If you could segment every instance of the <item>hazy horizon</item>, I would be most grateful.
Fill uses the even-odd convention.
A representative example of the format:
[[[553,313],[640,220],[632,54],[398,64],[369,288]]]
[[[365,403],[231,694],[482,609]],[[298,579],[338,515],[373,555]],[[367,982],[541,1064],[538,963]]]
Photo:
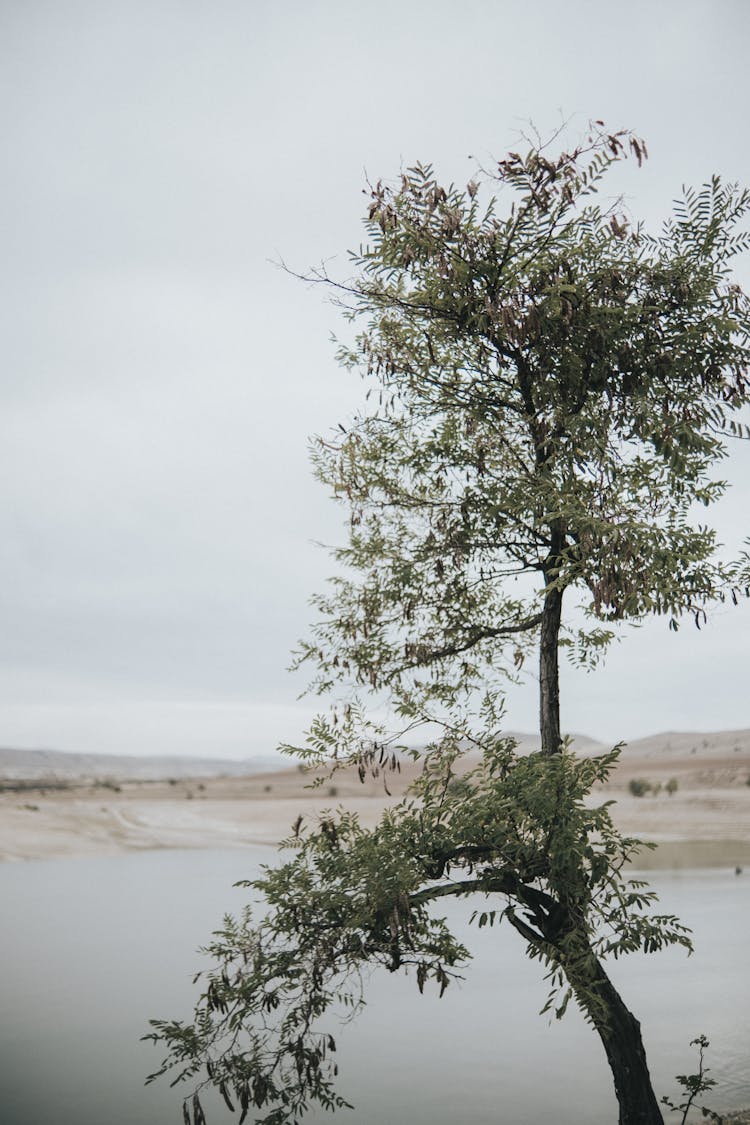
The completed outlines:
[[[119,749],[98,749],[93,745],[88,749],[65,747],[51,744],[22,746],[0,743],[0,755],[4,752],[64,754],[73,757],[84,757],[167,758],[192,758],[204,760],[231,761],[237,762],[257,760],[268,761],[276,759],[281,763],[287,762],[290,768],[294,768],[294,759],[282,754],[278,746],[271,746],[244,753],[240,752],[212,755],[201,750],[202,743],[196,742],[181,750],[161,751],[139,749],[134,746],[127,750],[125,742]],[[743,728],[698,729],[690,728],[654,730],[636,737],[609,740],[600,738],[590,732],[566,730],[562,731],[574,741],[582,740],[606,747],[621,741],[626,746],[644,741],[671,738],[697,737],[704,738],[750,734],[750,726]],[[503,728],[505,735],[523,740],[538,739],[539,735],[536,730],[523,730],[509,726]]]

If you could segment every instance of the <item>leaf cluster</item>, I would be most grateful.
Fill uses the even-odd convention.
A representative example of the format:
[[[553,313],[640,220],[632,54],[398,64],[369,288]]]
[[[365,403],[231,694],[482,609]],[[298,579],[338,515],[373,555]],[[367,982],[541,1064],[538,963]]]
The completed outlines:
[[[470,956],[437,910],[442,899],[474,899],[472,919],[480,926],[509,923],[544,967],[551,985],[546,1009],[561,1017],[571,998],[605,1036],[609,1017],[602,959],[691,941],[675,917],[654,912],[655,894],[624,873],[640,842],[619,833],[596,794],[620,752],[578,759],[568,749],[523,757],[501,732],[503,679],[519,675],[555,605],[554,652],[563,594],[576,591],[591,621],[559,638],[574,660],[589,666],[607,649],[618,623],[663,614],[674,629],[685,614],[701,625],[712,602],[738,597],[750,583],[750,562],[722,560],[712,528],[696,520],[696,508],[713,504],[726,486],[713,476],[732,436],[744,436],[741,414],[749,399],[750,302],[730,278],[730,262],[750,241],[737,227],[750,208],[750,194],[715,177],[676,202],[673,219],[656,235],[631,222],[619,203],[598,203],[604,179],[621,160],[648,155],[639,137],[595,123],[582,143],[553,157],[541,146],[509,155],[462,187],[441,184],[429,164],[408,168],[397,183],[371,185],[365,243],[352,258],[355,277],[344,284],[319,271],[314,278],[338,293],[355,333],[338,358],[368,381],[367,405],[352,423],[313,445],[314,470],[348,512],[347,542],[333,551],[339,574],[315,602],[320,618],[295,661],[313,669],[313,690],[339,693],[329,713],[315,718],[303,747],[288,747],[310,765],[353,763],[362,777],[397,769],[417,731],[438,730],[432,742],[412,752],[424,765],[412,792],[368,831],[350,813],[327,812],[312,826],[299,820],[288,843],[293,857],[250,883],[265,912],[226,920],[207,951],[213,960],[192,1022],[155,1021],[151,1037],[168,1052],[160,1070],[198,1085],[185,1107],[187,1125],[203,1122],[202,1085],[215,1085],[228,1104],[262,1125],[292,1125],[313,1105],[340,1108],[332,1022],[361,1008],[363,975],[374,967],[412,975],[420,991],[432,983],[442,993]]]
[[[683,1100],[678,1104],[667,1096],[662,1097],[661,1102],[674,1112],[682,1112],[681,1125],[686,1125],[689,1112],[694,1105],[700,1109],[703,1117],[722,1125],[723,1117],[705,1105],[699,1106],[696,1100],[702,1095],[714,1088],[717,1084],[715,1079],[707,1077],[711,1069],[705,1065],[705,1053],[710,1044],[705,1035],[700,1035],[689,1044],[698,1048],[699,1057],[697,1073],[686,1075],[678,1075],[677,1080],[683,1090]]]
[[[346,284],[319,273],[316,277],[339,293],[358,332],[339,358],[367,380],[369,404],[350,424],[313,445],[314,470],[350,514],[348,543],[333,552],[340,574],[316,601],[321,620],[298,658],[317,667],[315,686],[323,692],[344,678],[373,690],[400,684],[418,669],[445,695],[492,672],[510,674],[527,655],[538,623],[542,591],[576,589],[597,625],[571,638],[571,652],[585,663],[595,661],[614,635],[611,623],[664,614],[675,629],[685,613],[701,624],[709,604],[742,592],[742,566],[718,561],[714,531],[695,519],[696,505],[710,506],[722,493],[725,483],[712,475],[732,436],[745,435],[741,412],[747,406],[750,304],[729,273],[733,257],[747,247],[749,235],[736,227],[750,208],[750,193],[714,177],[698,190],[687,188],[661,233],[654,235],[596,199],[604,178],[621,159],[646,157],[645,144],[629,132],[609,133],[597,122],[584,142],[552,159],[541,147],[510,155],[464,187],[441,185],[430,165],[409,167],[396,184],[374,184],[366,224],[368,241],[352,258],[358,274]]]
[[[480,900],[470,918],[481,926],[506,920],[521,933],[532,955],[544,962],[553,988],[548,1004],[561,1016],[572,994],[590,1019],[596,1014],[597,988],[577,970],[583,960],[677,943],[689,947],[689,934],[673,917],[650,914],[655,895],[623,875],[623,867],[640,844],[614,829],[607,804],[591,804],[592,788],[606,779],[620,751],[582,760],[570,754],[517,756],[512,741],[498,737],[485,745],[482,756],[456,786],[458,753],[451,737],[435,745],[412,795],[388,810],[374,829],[364,829],[354,815],[342,811],[325,813],[314,826],[298,822],[286,845],[293,857],[247,884],[263,900],[265,912],[255,921],[248,911],[238,922],[228,918],[207,951],[212,959],[192,1024],[154,1020],[151,1038],[165,1047],[168,1055],[157,1075],[173,1070],[180,1079],[216,1085],[227,1103],[266,1125],[285,1125],[299,1120],[314,1102],[331,1109],[347,1104],[335,1088],[337,1069],[332,1023],[355,1013],[362,1005],[363,974],[377,967],[411,974],[421,992],[431,981],[441,994],[471,956],[434,907],[445,898]]]

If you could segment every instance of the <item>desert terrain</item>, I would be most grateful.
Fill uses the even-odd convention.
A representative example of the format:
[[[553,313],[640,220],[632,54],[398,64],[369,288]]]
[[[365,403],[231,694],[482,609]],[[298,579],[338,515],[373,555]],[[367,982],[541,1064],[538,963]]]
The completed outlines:
[[[389,797],[381,779],[368,778],[363,785],[352,770],[341,770],[317,788],[309,788],[310,776],[294,765],[253,774],[187,777],[185,762],[162,760],[157,771],[147,760],[113,760],[117,774],[90,773],[106,759],[85,762],[87,773],[64,766],[65,755],[53,760],[55,773],[46,773],[20,750],[13,759],[13,768],[0,769],[0,860],[12,861],[163,848],[241,847],[251,844],[277,845],[287,834],[298,815],[314,820],[324,809],[341,806],[358,813],[365,825],[373,825],[385,807],[404,793],[420,766],[405,762],[401,772],[388,776]],[[659,844],[656,852],[643,854],[642,866],[750,865],[750,730],[713,733],[665,733],[628,744],[611,781],[595,798],[614,799],[613,816],[622,830]],[[606,748],[582,736],[573,744],[579,753],[588,755]],[[519,735],[521,750],[533,748],[533,738]],[[646,790],[641,796],[633,795],[633,787]],[[24,778],[24,759],[29,765]]]

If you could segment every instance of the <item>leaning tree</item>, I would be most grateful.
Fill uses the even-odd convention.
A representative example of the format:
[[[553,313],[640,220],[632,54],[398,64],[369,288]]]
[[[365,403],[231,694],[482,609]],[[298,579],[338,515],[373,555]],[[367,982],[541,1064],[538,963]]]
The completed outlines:
[[[186,1120],[203,1121],[200,1087],[216,1085],[226,1102],[267,1125],[296,1122],[314,1101],[330,1109],[346,1104],[335,1088],[335,1044],[327,1017],[360,1004],[360,968],[379,963],[443,990],[469,954],[434,908],[444,898],[476,899],[478,925],[507,921],[546,968],[558,1016],[572,997],[600,1037],[613,1075],[621,1125],[661,1124],[638,1025],[603,968],[606,957],[690,940],[675,917],[653,914],[654,895],[625,873],[639,842],[621,834],[591,792],[612,770],[620,749],[594,758],[574,755],[559,726],[558,654],[562,648],[583,665],[597,662],[620,623],[661,615],[673,630],[686,615],[701,624],[711,604],[745,592],[747,562],[721,559],[712,529],[694,519],[698,505],[711,506],[726,486],[712,476],[748,402],[750,305],[729,274],[729,262],[749,241],[735,226],[750,206],[750,194],[715,177],[698,191],[687,189],[659,235],[622,215],[622,205],[596,202],[606,173],[627,156],[642,164],[647,147],[630,132],[608,133],[598,121],[580,146],[552,157],[543,145],[510,155],[463,187],[441,186],[429,165],[410,167],[396,183],[371,186],[366,245],[353,256],[355,276],[346,283],[317,272],[314,279],[333,288],[357,330],[339,358],[368,381],[367,405],[348,427],[314,443],[314,469],[349,513],[347,543],[333,552],[340,571],[317,603],[320,618],[297,660],[313,669],[313,687],[330,701],[295,752],[317,770],[354,764],[362,776],[399,769],[408,740],[422,767],[409,793],[370,831],[343,809],[293,827],[292,859],[249,884],[266,899],[259,919],[227,920],[210,948],[215,959],[192,1024],[155,1020],[152,1037],[168,1049],[161,1071],[192,1078],[198,1091],[184,1106]],[[534,650],[539,657],[540,750],[523,756],[503,731],[503,690]]]

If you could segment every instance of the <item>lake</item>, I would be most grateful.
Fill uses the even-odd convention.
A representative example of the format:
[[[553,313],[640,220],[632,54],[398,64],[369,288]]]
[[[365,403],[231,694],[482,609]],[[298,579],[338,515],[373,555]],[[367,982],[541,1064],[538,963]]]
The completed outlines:
[[[163,1082],[144,1088],[143,1078],[161,1059],[157,1049],[139,1041],[149,1018],[188,1016],[194,994],[190,977],[203,963],[196,951],[227,911],[239,911],[247,893],[231,885],[274,857],[273,850],[257,848],[240,851],[166,851],[1,865],[3,921],[0,933],[0,1122],[7,1125],[180,1125],[180,1096]],[[451,985],[441,1001],[433,994],[420,997],[413,979],[378,972],[370,981],[368,1009],[338,1036],[342,1093],[357,1105],[354,1113],[308,1115],[310,1125],[335,1121],[345,1125],[475,1125],[541,1125],[605,1125],[618,1119],[607,1067],[598,1039],[575,1011],[552,1023],[537,1014],[547,994],[540,967],[525,961],[521,939],[509,928],[475,930],[464,925],[472,907],[451,903],[449,914],[476,955],[460,985]],[[688,1041],[703,1032],[711,1040],[708,1061],[720,1086],[711,1103],[718,1108],[750,1107],[750,979],[747,969],[750,916],[750,875],[735,876],[733,869],[650,873],[664,910],[676,912],[693,929],[697,953],[689,958],[679,950],[612,963],[609,969],[628,1004],[641,1021],[657,1093],[676,1094],[674,1074],[694,1071],[695,1056]],[[220,1103],[209,1114],[209,1125],[236,1121]]]

